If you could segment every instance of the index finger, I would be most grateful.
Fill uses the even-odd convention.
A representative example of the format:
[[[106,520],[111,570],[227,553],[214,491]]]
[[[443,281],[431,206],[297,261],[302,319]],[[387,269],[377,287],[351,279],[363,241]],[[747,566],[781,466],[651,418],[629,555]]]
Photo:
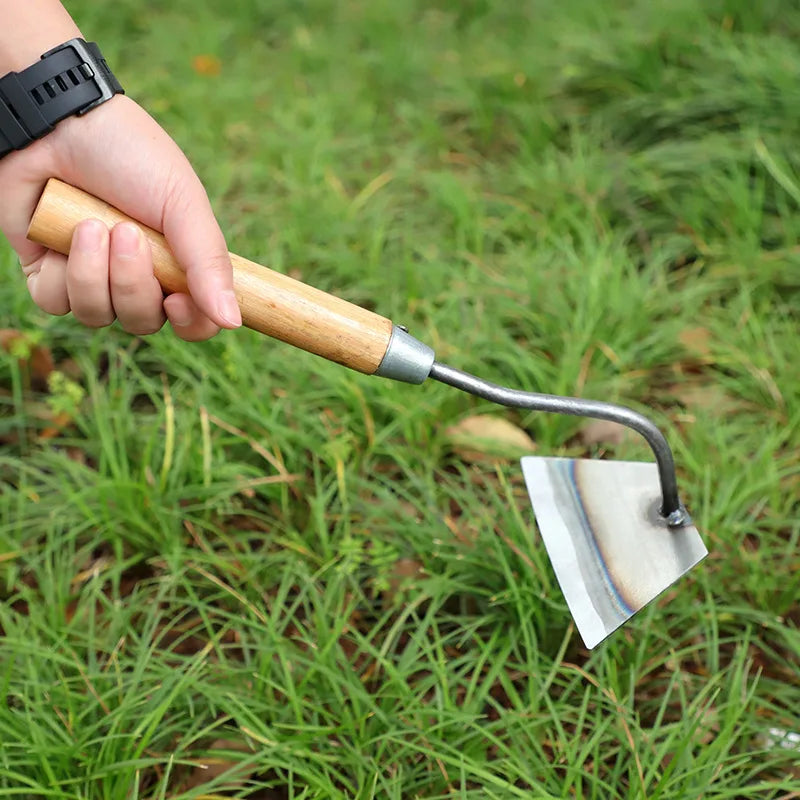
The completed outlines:
[[[215,217],[205,190],[194,172],[189,169],[187,174],[181,175],[179,184],[168,195],[164,208],[163,231],[178,262],[186,269],[188,286],[192,298],[200,310],[221,327],[236,328],[242,324],[241,312],[233,289],[233,270],[224,237]]]

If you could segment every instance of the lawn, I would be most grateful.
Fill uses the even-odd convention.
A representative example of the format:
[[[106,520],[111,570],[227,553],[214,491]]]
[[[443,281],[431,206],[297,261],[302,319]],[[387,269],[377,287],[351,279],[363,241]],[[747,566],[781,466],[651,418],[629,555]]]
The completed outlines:
[[[464,419],[493,415],[532,437],[537,454],[649,459],[644,442],[574,418],[507,411],[434,383],[411,387],[357,374],[248,331],[224,333],[204,344],[186,345],[167,331],[141,339],[42,314],[32,305],[10,248],[0,247],[0,658],[0,796],[70,800],[245,798],[783,798],[800,797],[800,718],[800,369],[800,7],[771,0],[666,0],[562,1],[276,0],[74,0],[68,4],[88,38],[98,40],[129,93],[153,113],[187,151],[208,189],[232,250],[391,317],[436,349],[439,360],[513,387],[618,401],[654,416],[675,450],[683,496],[711,553],[703,563],[594,651],[584,650],[544,552],[514,453],[464,437]]]

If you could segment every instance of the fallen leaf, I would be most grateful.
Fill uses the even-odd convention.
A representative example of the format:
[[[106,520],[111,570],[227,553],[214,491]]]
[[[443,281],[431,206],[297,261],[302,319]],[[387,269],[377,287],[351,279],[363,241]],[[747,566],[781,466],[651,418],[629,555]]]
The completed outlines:
[[[83,377],[83,371],[79,364],[74,359],[66,358],[58,362],[58,370],[68,378],[75,382],[80,383]]]
[[[714,410],[720,413],[726,413],[742,407],[742,401],[728,393],[720,384],[711,382],[705,383],[694,383],[676,384],[668,392],[685,407],[690,410]]]
[[[37,346],[33,348],[28,363],[30,370],[32,386],[40,390],[44,390],[47,386],[49,376],[54,371],[55,367],[53,358],[50,349],[44,346]]]
[[[388,588],[383,592],[386,602],[391,603],[404,587],[408,586],[414,579],[420,577],[424,571],[422,563],[412,558],[401,558],[395,562],[388,577]]]
[[[0,347],[8,353],[12,353],[15,347],[19,342],[24,341],[25,337],[23,333],[15,329],[0,329]]]
[[[488,457],[495,458],[512,459],[535,450],[536,445],[529,435],[521,428],[504,418],[491,415],[472,415],[445,429],[445,436],[452,449],[466,461],[471,463],[484,460]]]
[[[218,739],[208,746],[208,755],[201,759],[197,759],[191,773],[182,786],[182,790],[198,788],[230,773],[224,787],[225,790],[242,789],[254,770],[252,765],[242,765],[240,760],[236,760],[230,755],[231,751],[246,753],[250,753],[251,749],[244,741],[236,740]]]
[[[55,367],[51,351],[48,347],[39,344],[27,333],[14,329],[0,329],[0,347],[12,356],[17,358],[21,368],[26,372],[31,385],[35,389],[39,391],[46,391],[48,379]]]
[[[72,423],[73,418],[71,414],[62,411],[53,414],[50,421],[52,423],[46,427],[40,432],[39,437],[42,441],[55,438],[61,435],[66,428]]]
[[[704,327],[693,327],[682,330],[678,336],[679,341],[683,346],[692,356],[706,360],[711,359],[712,353],[711,347],[712,335],[710,331]]]
[[[612,421],[596,419],[592,419],[582,426],[578,434],[580,439],[583,444],[588,446],[597,445],[617,445],[631,438],[633,433],[630,429],[623,425]]]
[[[221,70],[221,63],[220,59],[213,55],[207,54],[198,54],[192,60],[192,68],[198,74],[206,76],[216,76],[220,74]]]

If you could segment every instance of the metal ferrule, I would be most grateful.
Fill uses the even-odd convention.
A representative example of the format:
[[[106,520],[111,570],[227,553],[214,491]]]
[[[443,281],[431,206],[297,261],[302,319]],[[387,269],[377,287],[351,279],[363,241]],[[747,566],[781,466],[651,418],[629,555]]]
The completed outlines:
[[[412,336],[404,329],[395,325],[385,354],[378,368],[374,374],[379,376],[413,384],[422,384],[428,377],[436,355],[432,349]]]

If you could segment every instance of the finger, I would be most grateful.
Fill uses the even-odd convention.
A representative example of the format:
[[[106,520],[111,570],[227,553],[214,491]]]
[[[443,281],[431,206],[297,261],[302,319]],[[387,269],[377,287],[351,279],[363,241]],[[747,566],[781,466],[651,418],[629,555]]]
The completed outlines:
[[[177,260],[186,269],[189,291],[198,308],[219,326],[227,328],[236,328],[242,324],[241,313],[233,289],[232,267],[223,235],[216,220],[205,190],[195,174],[190,171],[181,173],[177,187],[170,191],[164,207],[163,231]]]
[[[75,228],[67,264],[66,283],[70,307],[76,319],[88,327],[103,327],[111,324],[115,317],[109,286],[109,233],[105,225],[98,220],[84,220]]]
[[[151,251],[138,226],[131,223],[120,223],[112,230],[110,240],[110,296],[114,311],[123,329],[132,334],[145,335],[157,332],[162,327],[165,320],[162,289],[154,276]]]
[[[169,296],[165,299],[164,306],[167,316],[177,336],[186,341],[201,341],[211,338],[219,332],[220,328],[201,311],[189,295],[176,293]]]
[[[10,154],[3,159],[0,177],[0,230],[8,239],[23,265],[29,265],[43,258],[47,249],[26,239],[31,216],[39,200],[48,175],[55,174],[55,167],[44,139],[35,143],[25,151]]]
[[[60,316],[69,313],[70,307],[66,281],[67,267],[67,257],[53,251],[47,251],[40,259],[24,268],[27,274],[27,285],[31,296],[35,304],[41,309],[47,313]]]

